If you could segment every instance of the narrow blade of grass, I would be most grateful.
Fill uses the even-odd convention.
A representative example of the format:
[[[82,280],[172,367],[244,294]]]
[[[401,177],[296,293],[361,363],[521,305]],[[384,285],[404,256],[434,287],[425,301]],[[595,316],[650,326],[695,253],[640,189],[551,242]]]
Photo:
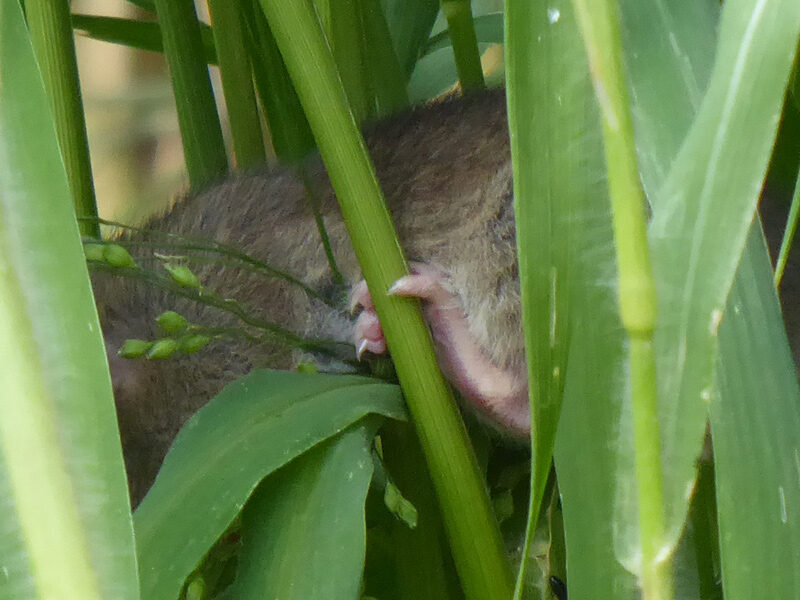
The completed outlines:
[[[250,54],[253,65],[255,82],[266,118],[273,148],[278,158],[287,163],[296,163],[314,149],[315,143],[309,125],[271,31],[257,0],[246,0],[242,5],[249,36]]]
[[[485,89],[485,85],[471,8],[470,0],[441,0],[442,12],[447,20],[449,35],[454,53],[456,65],[462,90],[466,93]]]
[[[29,0],[25,5],[30,34],[52,109],[59,143],[66,168],[76,214],[80,217],[97,217],[97,209],[80,85],[68,3],[48,0]],[[82,234],[100,238],[100,228],[93,221],[81,221],[79,225]]]
[[[94,39],[155,52],[163,52],[163,43],[160,25],[155,22],[148,22],[122,18],[79,14],[71,14],[72,26],[76,33]],[[205,60],[209,64],[217,64],[217,60],[212,31],[208,25],[200,24]]]
[[[219,68],[231,132],[237,167],[243,171],[263,164],[267,161],[254,87],[250,59],[246,49],[243,16],[240,2],[230,2],[226,0],[210,0],[208,4],[211,17],[214,25],[213,32],[219,60]]]
[[[391,32],[393,43],[398,60],[408,79],[413,71],[419,57],[421,49],[427,41],[429,37],[440,8],[438,0],[389,0],[384,2],[386,19]]]
[[[373,90],[367,67],[367,57],[362,17],[363,8],[361,0],[329,0],[329,30],[326,32],[353,115],[358,123],[374,117],[376,109]]]
[[[227,159],[219,120],[203,51],[203,45],[193,0],[155,0],[165,51],[169,65],[177,109],[186,165],[192,187],[200,188],[227,172]]]
[[[366,37],[365,41],[368,59],[366,67],[369,72],[378,105],[378,115],[388,115],[394,113],[408,106],[409,99],[406,87],[406,78],[392,44],[392,38],[381,4],[380,0],[361,0],[363,9],[363,24]]]
[[[478,16],[473,19],[476,36],[478,43],[493,43],[502,44],[504,40],[504,16],[502,12],[483,15]],[[436,51],[452,45],[448,29],[430,37],[421,52],[421,57]]]
[[[551,463],[567,369],[567,359],[575,317],[576,284],[582,242],[601,223],[611,223],[606,194],[597,181],[602,177],[602,151],[598,117],[594,104],[585,55],[570,2],[557,2],[548,8],[525,2],[507,2],[506,21],[509,117],[514,165],[514,196],[520,263],[520,277],[532,404],[532,487],[528,539],[530,545]],[[570,478],[569,469],[563,474],[565,513],[585,508],[573,506],[584,494],[573,495],[573,489],[584,484]],[[518,595],[525,578],[526,560],[518,582]],[[581,275],[591,281],[596,275],[586,269]],[[600,399],[587,399],[581,402],[601,404]],[[569,538],[580,549],[583,540]],[[613,565],[613,553],[605,557]],[[576,568],[576,578],[581,578],[581,569]],[[596,311],[594,319],[603,319]],[[607,318],[617,320],[613,312]]]
[[[624,69],[618,4],[616,0],[608,0],[589,3],[584,0],[573,0],[587,54],[596,96],[602,116],[609,191],[611,199],[618,274],[620,318],[627,336],[633,439],[633,457],[638,533],[636,548],[636,571],[644,600],[667,600],[673,596],[673,578],[671,557],[663,553],[665,533],[664,478],[662,470],[662,448],[658,404],[654,342],[656,318],[656,290],[648,243],[645,197],[640,178],[633,134],[632,112]]]

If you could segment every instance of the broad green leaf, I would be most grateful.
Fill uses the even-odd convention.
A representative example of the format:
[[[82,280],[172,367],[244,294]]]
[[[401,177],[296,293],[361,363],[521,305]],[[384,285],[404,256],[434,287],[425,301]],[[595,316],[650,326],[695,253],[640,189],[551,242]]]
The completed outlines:
[[[371,443],[380,420],[367,417],[335,437],[313,448],[262,482],[242,512],[242,544],[234,595],[241,600],[271,598],[304,600],[314,598],[358,598],[365,558],[366,534],[364,506],[373,470]]]
[[[385,543],[389,545],[390,561],[393,581],[390,587],[397,593],[394,597],[405,600],[444,600],[463,597],[447,546],[444,529],[430,477],[424,465],[424,457],[415,431],[409,423],[391,422],[382,428],[380,437],[383,461],[388,475],[416,510],[416,524],[413,529],[398,517],[392,517]],[[376,540],[374,530],[370,534],[370,541],[374,544]],[[372,588],[376,596],[381,588],[376,586]],[[383,512],[387,508],[384,497]]]
[[[175,599],[184,581],[214,541],[224,532],[262,478],[284,465],[313,446],[339,432],[369,413],[378,413],[394,418],[405,418],[399,387],[361,377],[320,375],[280,371],[256,371],[227,387],[187,423],[177,437],[152,488],[136,512],[134,517],[143,596],[149,599]]]
[[[713,357],[717,347],[718,328],[759,194],[774,139],[800,25],[800,5],[790,0],[733,0],[723,5],[717,56],[706,93],[696,119],[660,191],[652,198],[654,214],[650,229],[653,260],[659,288],[659,327],[656,335],[668,526],[671,534],[664,543],[675,544],[682,529],[696,473],[695,462],[701,448],[711,394]]]
[[[800,463],[800,391],[772,281],[770,265],[760,228],[755,223],[749,236],[749,247],[757,251],[745,253],[739,266],[736,280],[727,303],[726,314],[720,334],[720,355],[717,365],[716,389],[711,401],[711,419],[715,462],[722,576],[726,600],[741,600],[769,595],[776,598],[798,598],[800,594],[800,489],[798,478]]]
[[[63,164],[56,141],[55,131],[19,3],[0,3],[0,332],[0,557],[0,597],[14,599],[54,597],[134,599],[139,597],[127,489],[104,349]]]
[[[93,39],[119,44],[155,52],[163,52],[163,45],[161,29],[157,22],[143,21],[113,17],[78,14],[72,14],[71,19],[73,27],[77,33]],[[205,60],[208,64],[217,64],[217,60],[212,29],[207,24],[200,24]]]

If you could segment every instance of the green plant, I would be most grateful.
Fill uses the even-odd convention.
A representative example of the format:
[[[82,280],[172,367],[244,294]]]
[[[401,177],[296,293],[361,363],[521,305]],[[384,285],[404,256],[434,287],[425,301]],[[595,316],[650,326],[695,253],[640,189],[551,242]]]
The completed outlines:
[[[505,2],[504,31],[521,281],[533,411],[530,495],[517,454],[494,450],[476,433],[472,449],[432,358],[418,313],[403,301],[377,303],[419,441],[409,431],[398,387],[372,379],[261,371],[226,389],[180,434],[150,495],[130,516],[102,342],[90,295],[64,164],[88,165],[88,154],[70,131],[83,128],[74,113],[46,117],[75,83],[70,53],[48,43],[49,14],[63,34],[66,14],[61,0],[26,0],[27,28],[18,2],[0,4],[0,405],[0,566],[0,598],[245,598],[255,597],[509,598],[513,587],[499,532],[514,540],[526,532],[515,597],[549,597],[548,576],[566,579],[571,598],[793,598],[800,594],[797,451],[800,446],[800,396],[762,235],[751,222],[769,162],[786,161],[787,144],[775,143],[780,115],[796,120],[797,106],[784,100],[800,29],[800,6],[791,0],[611,1]],[[209,2],[215,28],[198,24],[190,1],[134,2],[159,17],[158,24],[73,15],[73,25],[91,35],[167,53],[175,83],[187,168],[194,184],[210,180],[229,164],[217,132],[220,126],[204,66],[218,59],[233,121],[235,165],[253,165],[265,157],[259,111],[264,114],[278,158],[291,164],[316,144],[326,162],[370,287],[383,290],[405,270],[354,120],[395,112],[425,89],[446,89],[451,82],[430,64],[453,53],[442,34],[431,35],[439,3],[355,0]],[[482,87],[475,41],[497,41],[498,14],[470,16],[469,2],[442,2],[465,89]],[[390,515],[394,511],[418,511],[416,530]],[[709,423],[714,453],[697,467]],[[95,217],[84,192],[78,216]],[[29,30],[46,83],[40,83]],[[431,387],[440,390],[439,400],[421,397]],[[431,480],[411,475],[422,467]]]

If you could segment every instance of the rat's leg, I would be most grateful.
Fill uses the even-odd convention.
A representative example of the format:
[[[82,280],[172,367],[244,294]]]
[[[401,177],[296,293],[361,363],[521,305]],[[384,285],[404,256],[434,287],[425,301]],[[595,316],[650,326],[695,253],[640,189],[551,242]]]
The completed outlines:
[[[499,368],[490,361],[470,333],[466,317],[456,294],[447,289],[446,276],[436,268],[423,263],[413,263],[412,274],[400,278],[387,293],[400,296],[417,297],[423,300],[423,311],[432,333],[440,366],[448,379],[467,401],[483,414],[511,433],[521,436],[528,436],[530,431],[527,374]],[[351,296],[351,307],[364,307],[355,325],[354,341],[359,355],[368,350],[374,353],[386,352],[386,343],[366,284],[362,281],[355,287]]]

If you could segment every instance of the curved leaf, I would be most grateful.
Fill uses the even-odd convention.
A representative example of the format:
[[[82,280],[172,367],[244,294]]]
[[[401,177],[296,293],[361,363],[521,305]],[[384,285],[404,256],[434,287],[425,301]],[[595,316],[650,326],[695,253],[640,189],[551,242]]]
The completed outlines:
[[[172,599],[176,597],[185,579],[197,565],[207,550],[231,523],[261,479],[320,442],[334,435],[369,413],[378,413],[394,418],[406,418],[398,386],[362,377],[322,375],[280,371],[256,371],[228,386],[186,424],[176,439],[152,488],[136,512],[134,519],[143,596],[150,599]]]
[[[265,597],[300,600],[315,598],[358,598],[366,548],[366,527],[364,519],[364,506],[373,470],[371,451],[378,420],[367,418],[301,456],[263,482],[254,493],[242,514],[242,547],[234,596],[242,600],[259,600]]]

